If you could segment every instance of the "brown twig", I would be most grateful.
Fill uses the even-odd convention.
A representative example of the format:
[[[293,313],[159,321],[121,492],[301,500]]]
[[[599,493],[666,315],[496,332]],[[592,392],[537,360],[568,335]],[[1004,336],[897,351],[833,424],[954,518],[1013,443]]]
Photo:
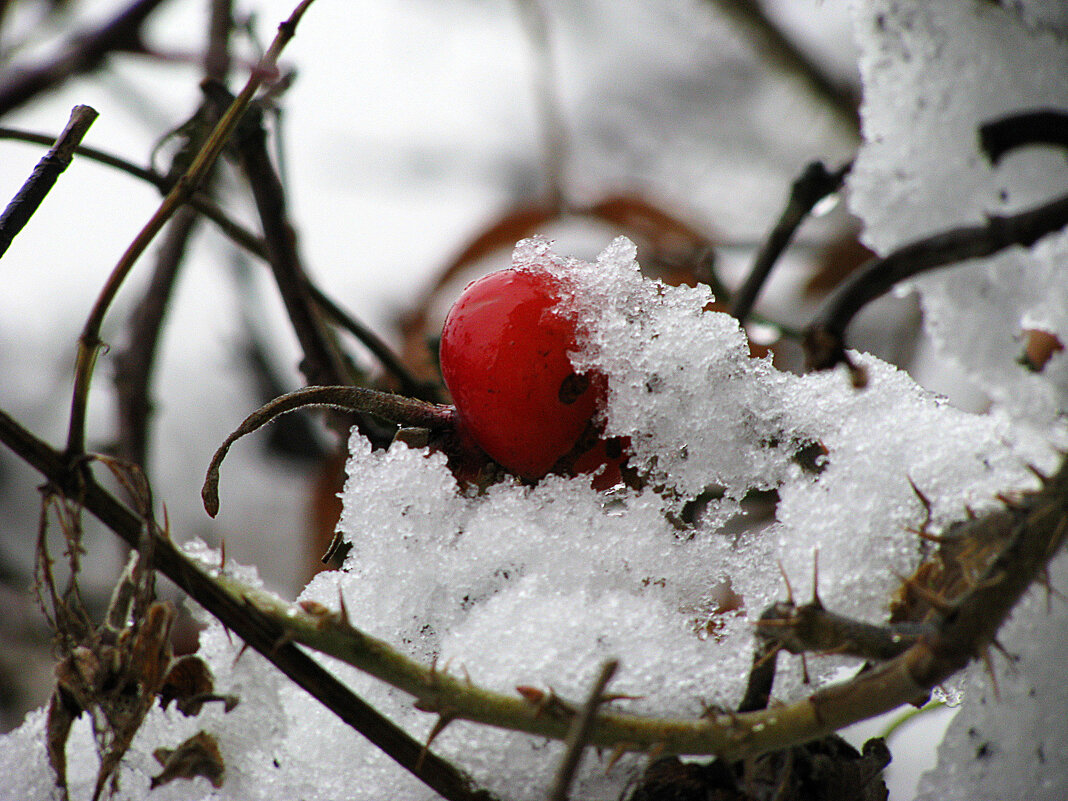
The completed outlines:
[[[165,314],[198,217],[192,206],[179,210],[169,225],[156,259],[156,265],[148,286],[129,318],[126,343],[114,358],[114,380],[117,392],[118,431],[117,442],[120,457],[145,468],[149,437],[149,421],[152,405],[149,396],[149,388]],[[229,66],[229,35],[232,25],[231,0],[212,0],[204,64],[205,76],[221,80]]]
[[[380,714],[289,640],[283,626],[225,592],[178,550],[171,540],[153,528],[152,565],[298,685],[430,788],[445,798],[460,801],[491,801],[492,795],[474,788],[469,778],[453,766],[433,753],[424,753],[423,745]],[[70,471],[70,458],[40,441],[0,409],[0,440],[69,497],[76,497],[83,507],[133,548],[143,545],[144,521],[98,484],[88,473],[76,474]]]
[[[966,260],[988,256],[1012,246],[1030,247],[1040,239],[1068,225],[1068,195],[1016,215],[990,217],[985,225],[961,227],[928,237],[904,246],[885,257],[872,259],[847,278],[829,297],[805,331],[804,344],[809,369],[830,369],[840,363],[852,365],[845,352],[844,333],[851,320],[870,301],[884,294],[896,284],[923,272]]]
[[[164,0],[137,0],[110,21],[98,27],[77,33],[70,38],[70,43],[54,60],[18,69],[8,68],[8,79],[0,85],[0,116],[73,77],[96,69],[111,52],[145,52],[141,38],[142,28],[149,17]]]
[[[588,742],[597,711],[605,701],[604,692],[609,682],[618,668],[618,661],[613,659],[605,662],[591,688],[584,704],[571,722],[565,744],[565,752],[561,760],[551,788],[547,795],[548,801],[566,801],[569,788]]]
[[[237,128],[233,143],[254,198],[263,229],[268,259],[283,301],[304,355],[301,367],[309,385],[339,385],[352,383],[352,376],[345,362],[308,291],[306,274],[298,251],[296,234],[288,217],[285,191],[268,153],[261,109],[253,106]],[[224,86],[208,81],[203,88],[210,101],[224,107],[233,101]]]
[[[149,439],[149,423],[153,404],[149,397],[149,387],[155,363],[158,343],[174,283],[184,259],[188,244],[197,219],[195,211],[188,207],[180,210],[170,223],[158,251],[155,268],[144,294],[131,313],[126,329],[126,345],[114,356],[114,378],[118,420],[116,441],[119,457],[145,468]]]
[[[319,307],[334,323],[348,331],[378,359],[386,371],[395,378],[399,386],[400,391],[407,395],[435,403],[442,401],[438,385],[434,382],[420,380],[414,376],[386,343],[373,331],[354,317],[320,289],[314,282],[306,278],[306,286],[311,297]]]
[[[73,456],[84,454],[86,411],[91,380],[101,343],[99,333],[105,316],[126,277],[140,256],[169,219],[190,197],[211,169],[258,89],[265,79],[276,71],[277,60],[282,50],[292,37],[300,20],[313,0],[302,0],[289,18],[280,25],[276,37],[239,95],[226,111],[187,171],[181,176],[152,217],[135,238],[109,276],[89,315],[79,339],[66,451]]]
[[[761,56],[784,73],[798,79],[812,95],[822,101],[834,114],[845,129],[858,139],[860,135],[860,122],[857,97],[847,87],[843,87],[799,49],[767,16],[756,0],[707,0],[722,12],[747,35]]]
[[[743,325],[752,311],[758,296],[775,264],[792,239],[796,230],[819,201],[839,190],[852,166],[851,162],[830,173],[823,163],[818,161],[810,163],[792,185],[788,201],[780,217],[758,250],[748,276],[733,298],[731,313]]]
[[[15,196],[9,203],[0,217],[0,258],[5,253],[13,240],[37,210],[60,175],[70,164],[78,145],[99,114],[89,106],[79,105],[74,107],[67,125]]]
[[[379,359],[384,369],[396,379],[401,390],[407,394],[434,402],[441,399],[436,383],[419,381],[376,333],[354,317],[305,276],[307,288],[315,302],[334,323],[347,330],[375,356]],[[268,261],[267,246],[263,239],[229,217],[223,209],[203,191],[197,191],[189,198],[189,205],[212,222],[235,244],[264,261]],[[152,169],[141,167],[125,159],[95,148],[80,145],[73,151],[77,155],[114,168],[153,185],[165,195],[173,185],[173,181],[166,176]],[[34,144],[52,145],[56,137],[40,133],[0,127],[0,138]]]

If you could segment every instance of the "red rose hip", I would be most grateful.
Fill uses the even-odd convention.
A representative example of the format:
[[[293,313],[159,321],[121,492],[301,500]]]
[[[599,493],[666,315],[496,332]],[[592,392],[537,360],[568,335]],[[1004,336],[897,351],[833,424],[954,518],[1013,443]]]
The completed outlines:
[[[559,279],[543,268],[508,268],[488,275],[468,285],[450,311],[441,334],[440,359],[443,377],[456,405],[460,433],[470,436],[489,456],[513,473],[530,480],[542,477],[567,455],[573,464],[584,441],[588,440],[598,409],[603,402],[603,380],[575,374],[567,353],[576,349],[575,320],[559,307]]]

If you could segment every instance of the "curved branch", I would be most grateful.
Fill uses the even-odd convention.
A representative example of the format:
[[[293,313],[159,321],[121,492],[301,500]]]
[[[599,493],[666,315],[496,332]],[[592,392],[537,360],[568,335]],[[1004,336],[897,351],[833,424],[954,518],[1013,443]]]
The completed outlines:
[[[1068,149],[1068,113],[1059,110],[1047,109],[1008,116],[983,124],[979,129],[980,145],[992,163],[996,165],[1008,153],[1022,147],[1037,144],[1044,144]]]
[[[829,172],[823,162],[810,163],[792,185],[788,201],[779,219],[758,250],[748,277],[733,299],[730,312],[743,325],[752,311],[754,304],[774,265],[789,244],[796,230],[819,201],[839,190],[846,176],[853,166],[851,161],[833,172]]]
[[[157,210],[128,247],[109,276],[90,313],[79,338],[67,442],[67,453],[76,456],[85,453],[85,427],[89,388],[99,350],[102,345],[99,334],[104,318],[120,287],[138,259],[166,222],[190,197],[214,164],[263,81],[275,71],[279,55],[295,33],[296,26],[313,0],[302,0],[287,20],[280,24],[277,35],[238,96],[226,111],[188,169],[170,190]]]
[[[1042,238],[1068,225],[1068,194],[1041,206],[1015,215],[990,217],[985,225],[956,228],[906,245],[885,257],[872,259],[845,280],[830,296],[804,332],[804,345],[809,369],[830,369],[841,362],[853,367],[845,352],[844,333],[851,320],[865,305],[889,291],[895,284],[926,271],[967,260],[991,255],[1012,246],[1029,247]]]
[[[217,450],[210,463],[201,493],[205,508],[210,516],[216,517],[219,507],[218,488],[220,467],[231,446],[240,438],[255,431],[283,414],[311,406],[327,407],[374,416],[400,425],[435,430],[453,425],[453,408],[365,388],[348,386],[311,386],[276,398],[251,414],[231,433]]]

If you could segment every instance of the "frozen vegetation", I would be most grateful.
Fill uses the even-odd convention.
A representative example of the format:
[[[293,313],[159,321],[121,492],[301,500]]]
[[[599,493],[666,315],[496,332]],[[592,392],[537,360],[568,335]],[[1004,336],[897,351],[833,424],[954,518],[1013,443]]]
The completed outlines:
[[[515,262],[550,260],[565,284],[583,336],[573,364],[608,376],[607,433],[629,437],[647,488],[596,492],[585,478],[548,477],[533,487],[505,481],[480,494],[460,490],[441,456],[400,444],[376,452],[358,433],[351,438],[341,530],[352,547],[343,570],[319,574],[299,597],[337,609],[340,592],[353,623],[422,661],[506,694],[522,683],[579,699],[606,657],[621,659],[611,690],[634,698],[615,702],[618,710],[695,717],[709,704],[737,705],[753,655],[752,620],[785,592],[780,565],[799,594],[807,592],[818,553],[820,595],[829,609],[871,622],[885,621],[889,596],[918,563],[923,545],[914,532],[926,515],[910,481],[930,499],[932,531],[997,504],[994,495],[1035,486],[1028,464],[1051,470],[1067,441],[1068,357],[1062,350],[1037,374],[1018,365],[1023,330],[1041,329],[1068,343],[1068,237],[1057,233],[1036,245],[930,274],[912,282],[940,358],[957,364],[991,401],[984,414],[964,413],[875,356],[855,355],[870,375],[867,388],[857,392],[841,372],[790,375],[750,356],[744,333],[729,315],[707,310],[708,289],[664,286],[641,276],[630,241],[616,238],[593,263],[570,258],[539,238],[518,243]],[[864,86],[864,142],[848,186],[848,202],[865,224],[865,239],[879,254],[928,234],[1037,205],[1068,189],[1063,152],[1029,148],[992,167],[978,151],[977,125],[1012,111],[1068,106],[1066,20],[1036,3],[1010,9],[992,3],[856,2],[854,20]],[[201,648],[221,691],[241,697],[233,712],[208,707],[196,720],[155,708],[140,731],[120,771],[122,797],[133,799],[423,799],[430,792],[283,677],[207,618]],[[998,693],[980,663],[951,687],[964,698],[933,769],[921,782],[919,799],[1068,798],[1063,666],[1068,655],[1068,605],[1037,588],[1017,610],[1001,641],[1019,662],[994,661]],[[562,745],[458,721],[436,738],[434,748],[504,799],[541,799]],[[54,779],[43,745],[43,710],[0,741],[0,771],[6,797],[40,801],[54,797]],[[148,791],[159,743],[176,744],[200,728],[216,735],[226,764],[226,781],[216,790],[201,778]],[[388,686],[326,660],[360,695],[418,737],[428,733],[435,720]],[[591,754],[580,771],[575,799],[615,799],[644,758],[626,757],[609,770]],[[87,723],[80,721],[68,747],[72,798],[88,798],[97,768]],[[787,702],[804,695],[799,664],[786,659],[774,695]],[[839,675],[848,661],[827,657],[808,662],[817,685]],[[774,513],[762,520],[753,499],[778,493]],[[1063,591],[1068,568],[1062,555],[1050,575]],[[189,554],[217,565],[219,556],[194,543]]]

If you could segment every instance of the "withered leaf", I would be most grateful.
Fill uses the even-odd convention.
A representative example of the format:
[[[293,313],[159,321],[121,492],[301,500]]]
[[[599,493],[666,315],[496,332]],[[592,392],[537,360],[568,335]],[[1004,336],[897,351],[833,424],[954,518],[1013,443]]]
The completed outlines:
[[[217,742],[213,736],[202,730],[186,740],[175,749],[159,748],[152,753],[163,768],[160,774],[152,778],[150,785],[153,789],[177,779],[191,779],[198,776],[208,779],[216,789],[222,786],[225,767]]]

